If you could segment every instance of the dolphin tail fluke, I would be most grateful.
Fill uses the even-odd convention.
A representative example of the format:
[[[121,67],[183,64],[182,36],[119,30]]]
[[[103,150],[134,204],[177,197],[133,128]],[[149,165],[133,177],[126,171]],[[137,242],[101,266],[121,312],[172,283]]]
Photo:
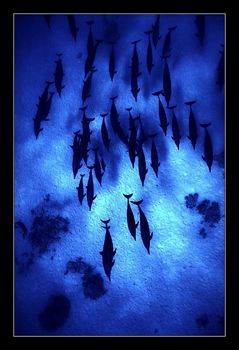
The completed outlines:
[[[164,97],[164,93],[163,89],[158,91],[157,91],[151,94],[154,96],[158,96],[158,98],[161,93]]]
[[[105,117],[109,114],[107,113],[101,113],[100,116],[104,118]]]
[[[190,106],[194,104],[195,102],[196,104],[196,100],[191,101],[185,102],[186,105]]]
[[[118,97],[117,95],[110,98],[113,102],[117,97]]]
[[[177,28],[177,26],[172,26],[174,27],[170,27],[169,26],[168,31],[171,32]]]
[[[129,112],[132,110],[132,107],[130,107],[125,109]]]
[[[87,166],[87,168],[91,170],[94,169],[95,166],[94,165],[92,166]]]
[[[124,197],[128,199],[132,197],[133,196],[133,192],[132,194],[127,194],[129,195],[123,194]]]
[[[204,123],[200,124],[201,127],[206,128],[210,126],[211,125],[211,121],[210,123]]]
[[[171,110],[173,110],[178,106],[176,105],[169,107],[170,106],[166,107]]]
[[[102,223],[106,224],[107,225],[110,221],[110,219],[106,220],[104,220],[100,219]]]
[[[139,206],[143,201],[143,199],[139,201],[130,201],[131,203]]]
[[[90,26],[95,22],[92,20],[90,21],[86,21],[86,25],[87,24]]]
[[[86,174],[81,174],[79,175],[83,178],[85,175]]]
[[[138,43],[142,40],[140,39],[132,42],[130,43],[133,44],[133,45]]]

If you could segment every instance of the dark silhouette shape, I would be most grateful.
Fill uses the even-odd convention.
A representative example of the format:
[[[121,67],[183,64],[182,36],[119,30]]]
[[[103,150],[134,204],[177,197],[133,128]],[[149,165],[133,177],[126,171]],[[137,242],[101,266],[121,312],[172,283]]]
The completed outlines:
[[[171,96],[172,91],[171,86],[171,78],[169,69],[167,61],[167,58],[170,56],[163,56],[164,61],[163,78],[163,90],[166,102],[167,102],[167,107],[169,107],[169,104]]]
[[[95,167],[93,166],[87,166],[90,170],[87,186],[86,185],[87,189],[87,201],[89,208],[90,212],[91,211],[91,207],[93,202],[97,196],[96,194],[94,197],[94,186],[92,174],[92,169]]]
[[[175,106],[168,107],[171,111],[172,109],[172,130],[173,134],[172,138],[174,141],[179,151],[180,140],[181,138],[180,134],[179,127],[176,115],[175,116],[174,109],[176,108],[176,104]]]
[[[210,203],[210,201],[206,199],[199,203],[197,207],[198,212],[204,217],[204,221],[210,225],[210,227],[214,227],[220,220],[221,218],[220,207],[218,203],[216,202],[214,202]]]
[[[98,70],[94,68],[92,68],[89,74],[85,80],[83,81],[82,98],[82,103],[84,104],[87,98],[91,97],[90,90],[91,90],[92,80],[93,74]]]
[[[138,86],[138,77],[142,74],[140,73],[136,74],[132,73],[131,76],[131,90],[133,96],[134,96],[136,103],[137,101],[138,92],[140,91],[140,88]]]
[[[165,38],[162,51],[162,56],[165,56],[171,53],[171,35],[172,31],[176,29],[178,27],[176,26],[168,28],[168,31],[165,37]]]
[[[53,215],[45,210],[43,205],[40,211],[34,214],[34,217],[28,237],[31,244],[33,248],[37,249],[40,255],[48,251],[50,246],[54,243],[59,241],[61,237],[62,233],[65,234],[69,231],[69,222],[68,218],[65,218],[59,215]]]
[[[42,120],[38,118],[33,118],[34,124],[34,133],[36,137],[36,139],[37,139],[40,133],[43,129],[41,126],[41,122]]]
[[[95,22],[93,21],[88,21],[85,23],[89,25],[89,31],[87,41],[87,49],[88,55],[92,53],[94,50],[94,41],[92,31],[92,24]]]
[[[93,47],[93,49],[89,52],[85,62],[85,78],[86,78],[88,74],[94,66],[94,63],[98,46],[104,41],[100,39],[98,39],[97,38],[96,43]]]
[[[49,114],[51,106],[52,100],[52,98],[54,94],[53,92],[50,93],[50,97],[48,99],[49,90],[49,86],[54,83],[46,80],[46,86],[42,94],[39,98],[39,101],[37,105],[37,112],[35,118],[33,118],[34,124],[34,133],[37,139],[40,133],[43,129],[41,126],[41,122],[44,121],[48,121],[49,119],[47,118]]]
[[[199,195],[197,194],[199,193],[194,193],[196,194],[190,194],[187,196],[185,196],[185,203],[186,207],[191,209],[196,207]]]
[[[47,331],[53,331],[58,329],[62,326],[63,326],[69,316],[71,307],[71,303],[68,297],[63,294],[58,294],[60,295],[51,295],[45,307],[38,317],[39,322],[42,328]]]
[[[137,146],[137,129],[135,126],[135,120],[136,120],[140,119],[138,117],[134,118],[132,117],[131,113],[132,107],[128,108],[125,109],[129,112],[129,124],[130,134],[128,144],[129,153],[129,157],[133,167],[134,169],[134,164],[136,156]]]
[[[160,15],[157,15],[157,20],[156,18],[155,24],[152,25],[152,36],[153,44],[155,48],[156,49],[158,41],[160,40],[159,34],[160,20]]]
[[[78,130],[77,132],[74,133],[75,137],[74,135],[73,145],[69,146],[72,148],[73,152],[72,167],[74,178],[76,177],[78,171],[82,166],[81,161],[83,157],[83,151],[81,141],[81,135]]]
[[[83,177],[86,175],[84,174],[79,175],[81,176],[80,182],[78,188],[77,186],[78,194],[78,198],[82,206],[83,198],[87,195],[85,194],[84,193]]]
[[[20,232],[24,240],[26,238],[28,231],[25,225],[22,221],[21,222],[20,220],[16,222],[15,225],[15,229],[19,229]]]
[[[142,122],[141,115],[139,114],[137,118],[139,121],[138,137],[138,141],[142,143],[143,144],[146,140],[147,142],[147,136],[144,131],[143,123]]]
[[[119,115],[116,108],[115,101],[115,99],[119,96],[115,96],[110,98],[112,101],[112,103],[110,113],[110,120],[112,128],[115,134],[117,134],[118,124],[119,120],[118,122]]]
[[[134,45],[133,53],[132,58],[131,68],[132,70],[132,74],[135,74],[137,76],[139,72],[139,61],[137,49],[136,45],[142,40],[141,39],[131,42],[132,45]]]
[[[146,164],[145,157],[143,149],[142,142],[138,141],[137,150],[138,162],[138,166],[139,174],[142,184],[143,187],[144,185],[144,183],[146,175],[148,171],[146,167]]]
[[[103,171],[104,172],[105,172],[106,164],[102,156],[101,158],[101,167]]]
[[[141,74],[139,71],[139,60],[138,56],[137,47],[136,48],[137,43],[141,41],[141,39],[130,43],[134,45],[134,48],[132,57],[131,72],[131,91],[134,97],[136,102],[137,102],[137,96],[140,89],[138,86],[138,78]]]
[[[204,42],[205,32],[205,16],[203,15],[196,15],[195,17],[195,21],[197,29],[197,31],[196,35],[198,38],[200,45],[202,46]]]
[[[105,123],[105,117],[109,114],[107,113],[102,113],[100,114],[103,119],[101,127],[101,131],[102,139],[104,145],[107,150],[108,151],[109,151],[110,139],[108,135],[108,131]]]
[[[92,267],[89,265],[85,270],[82,280],[83,291],[85,298],[88,298],[92,300],[96,300],[103,296],[107,291],[104,285],[104,281],[100,273],[96,272],[94,272]]]
[[[142,205],[143,200],[139,200],[141,201],[129,201],[132,203],[138,206],[139,211],[140,215],[140,225],[141,237],[144,245],[148,252],[149,255],[150,253],[150,242],[153,236],[153,233],[150,234],[150,232],[148,222],[146,217],[140,206],[141,203]]]
[[[79,29],[76,24],[74,15],[67,15],[67,17],[68,21],[71,34],[75,42],[76,42],[77,36],[77,32],[78,34]]]
[[[148,35],[148,40],[147,55],[146,60],[147,64],[147,68],[150,75],[152,70],[152,69],[154,65],[153,62],[153,56],[151,43],[150,36],[151,32],[152,34],[152,29],[151,31],[146,31],[145,34]],[[156,48],[156,45],[155,46]]]
[[[114,77],[114,76],[117,72],[117,70],[115,68],[115,53],[114,48],[115,42],[112,42],[111,45],[112,45],[109,59],[109,70],[111,81],[113,81]]]
[[[210,135],[209,134],[207,128],[208,127],[212,124],[210,123],[206,123],[208,124],[201,124],[199,125],[205,129],[204,147],[204,156],[202,156],[202,158],[206,163],[208,167],[210,173],[213,161],[213,148]]]
[[[63,69],[62,62],[61,58],[62,54],[57,54],[59,60],[55,61],[56,65],[56,67],[54,75],[55,79],[55,83],[56,89],[60,97],[61,97],[61,93],[62,89],[66,86],[62,85],[62,82],[64,74]]]
[[[113,249],[113,244],[109,229],[110,229],[110,226],[108,226],[110,219],[105,221],[104,220],[100,220],[107,226],[102,227],[106,230],[104,244],[103,249],[100,253],[102,256],[104,270],[106,274],[110,281],[111,281],[111,271],[113,266],[115,262],[115,260],[113,259],[116,253],[116,249],[117,248]]]
[[[134,217],[133,212],[130,206],[130,202],[129,200],[132,196],[134,194],[128,194],[130,195],[123,194],[126,199],[127,197],[127,222],[129,230],[135,241],[136,239],[136,229],[138,226],[139,222],[135,223],[135,221]]]
[[[195,116],[192,110],[192,104],[196,103],[196,101],[191,101],[189,102],[185,102],[186,105],[190,106],[189,124],[189,134],[188,139],[190,140],[194,150],[195,150],[196,142],[198,137],[197,130],[197,126]]]
[[[162,129],[166,137],[167,132],[167,128],[169,124],[167,120],[166,114],[162,103],[159,96],[160,96],[160,94],[164,95],[164,94],[163,90],[158,91],[151,94],[154,96],[158,96],[159,110],[160,126]]]
[[[104,173],[101,172],[101,165],[98,157],[97,150],[98,152],[98,148],[96,148],[92,150],[96,153],[95,154],[94,165],[95,175],[101,187],[102,183],[101,185],[102,181],[102,178]]]
[[[216,82],[219,87],[220,90],[222,90],[224,86],[224,68],[225,64],[224,59],[225,61],[224,55],[225,57],[224,50],[224,46],[223,44],[221,45],[223,49],[218,52],[222,55],[221,56],[218,64],[217,71],[217,82]]]
[[[160,162],[158,160],[158,155],[156,146],[154,141],[154,137],[157,136],[157,133],[155,133],[147,136],[153,137],[152,138],[151,151],[151,166],[153,169],[155,173],[156,177],[158,177],[158,169],[160,165]]]

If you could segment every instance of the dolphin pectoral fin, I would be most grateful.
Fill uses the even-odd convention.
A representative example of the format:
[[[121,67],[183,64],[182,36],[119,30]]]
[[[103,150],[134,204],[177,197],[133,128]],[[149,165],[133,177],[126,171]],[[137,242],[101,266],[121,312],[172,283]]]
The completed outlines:
[[[153,235],[153,233],[151,233],[150,237],[150,241],[152,239]]]
[[[39,132],[40,130],[40,133],[43,129],[44,128],[40,128]]]
[[[62,88],[61,89],[65,88],[65,85],[64,85],[60,87]]]
[[[189,136],[186,137],[190,140],[191,140],[191,137]]]
[[[113,267],[115,263],[115,259],[114,261],[113,259],[111,267],[112,266]]]
[[[103,256],[103,251],[98,252],[101,253],[99,254]]]
[[[139,221],[138,221],[135,226],[135,228],[137,228],[139,224]]]
[[[93,200],[95,200],[97,196],[96,194],[93,198]]]
[[[113,252],[113,257],[116,253],[116,249],[117,251],[116,247],[115,250]]]
[[[87,196],[86,195],[86,194],[87,193],[83,194],[83,197]]]
[[[147,174],[148,170],[149,169],[146,169],[145,174]]]
[[[175,142],[175,139],[172,135],[172,138]]]
[[[206,163],[206,159],[205,156],[202,156],[202,158]]]
[[[114,73],[115,75],[117,72],[117,70],[115,70]]]

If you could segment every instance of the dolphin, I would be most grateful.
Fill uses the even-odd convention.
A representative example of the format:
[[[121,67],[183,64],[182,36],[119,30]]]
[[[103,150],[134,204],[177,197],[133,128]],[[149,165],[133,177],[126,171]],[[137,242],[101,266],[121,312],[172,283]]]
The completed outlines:
[[[192,108],[191,106],[197,101],[189,101],[184,103],[190,107],[189,124],[189,134],[188,139],[190,140],[194,150],[195,150],[196,142],[198,137],[197,130],[197,126],[195,116],[192,110]]]
[[[166,114],[162,103],[159,96],[160,96],[160,94],[164,95],[164,94],[163,90],[158,91],[151,94],[154,96],[158,96],[158,100],[159,104],[158,108],[159,108],[160,128],[161,127],[166,137],[167,132],[167,128],[169,124],[167,120]]]
[[[210,135],[209,134],[207,128],[212,124],[210,123],[202,124],[199,125],[205,129],[204,147],[204,156],[202,156],[202,158],[206,163],[209,169],[209,172],[211,172],[211,169],[213,161],[213,148]]]
[[[104,270],[106,274],[109,279],[110,282],[111,280],[111,274],[112,266],[113,268],[115,262],[114,257],[116,253],[116,247],[114,250],[113,245],[113,244],[109,229],[110,229],[110,226],[108,226],[110,219],[108,220],[101,220],[106,226],[102,227],[106,230],[104,242],[103,249],[100,253],[102,257]]]
[[[148,252],[149,255],[150,253],[150,242],[153,236],[153,233],[150,234],[149,225],[146,217],[143,211],[140,206],[141,203],[142,205],[143,200],[139,200],[141,201],[129,201],[132,203],[138,206],[139,211],[140,215],[140,227],[141,237],[144,245]]]
[[[127,222],[129,230],[135,241],[136,239],[136,229],[138,226],[139,222],[135,223],[135,221],[132,209],[131,209],[129,200],[132,196],[134,194],[128,194],[130,195],[123,194],[124,197],[127,198]]]
[[[83,198],[87,195],[85,194],[84,193],[83,177],[86,175],[84,174],[80,174],[81,177],[79,185],[77,188],[78,192],[78,198],[82,206]]]

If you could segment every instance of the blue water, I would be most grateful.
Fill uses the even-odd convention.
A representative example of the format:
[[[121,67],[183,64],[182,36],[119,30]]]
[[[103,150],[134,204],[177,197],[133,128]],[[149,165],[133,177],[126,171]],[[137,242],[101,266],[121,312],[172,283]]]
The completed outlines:
[[[202,46],[196,36],[195,15],[160,15],[160,40],[155,50],[152,44],[154,65],[150,76],[146,67],[147,36],[143,33],[155,23],[156,15],[74,15],[79,31],[75,42],[70,32],[66,15],[52,15],[49,29],[43,15],[15,15],[15,222],[23,222],[27,231],[26,236],[19,224],[15,226],[15,335],[146,335],[150,336],[175,335],[224,335],[224,165],[223,161],[224,141],[224,91],[216,84],[221,45],[224,41],[224,15],[205,15],[205,37]],[[84,163],[74,180],[72,169],[72,144],[75,131],[81,129],[82,107],[81,95],[84,77],[84,66],[87,55],[87,39],[89,27],[85,22],[93,19],[92,31],[94,39],[104,39],[97,49],[94,65],[97,70],[92,77],[91,97],[86,100],[87,116],[96,119],[89,125],[92,131],[90,148],[99,147],[98,154],[104,158],[106,169],[100,186],[93,171],[94,191],[97,196],[90,211],[85,196],[81,206],[77,196],[80,174],[84,174],[84,187],[88,182],[89,171]],[[143,144],[148,172],[143,187],[139,176],[137,156],[133,170],[127,148],[112,131],[109,114],[105,119],[111,141],[109,153],[103,146],[100,130],[102,121],[99,113],[110,112],[111,96],[119,95],[115,101],[121,126],[128,133],[128,112],[124,109],[132,106],[132,114],[135,118],[140,112],[145,134],[159,133],[155,139],[160,165],[157,178],[150,164],[150,139]],[[159,125],[158,100],[152,93],[163,88],[163,61],[160,56],[168,27],[177,26],[171,37],[171,56],[167,59],[171,75],[172,89],[170,105],[177,105],[175,111],[182,136],[179,151],[172,139],[171,113],[166,107],[165,99],[161,97],[169,123],[166,137]],[[48,121],[42,122],[43,130],[36,140],[32,123],[37,111],[36,104],[46,85],[45,80],[54,81],[57,53],[62,53],[61,57],[64,71],[62,97],[58,96],[54,84],[48,89],[54,93]],[[127,201],[123,194],[133,193],[132,201],[143,199],[141,207],[147,218],[153,237],[150,243],[150,256],[144,247],[138,226],[135,242],[128,229],[126,215]],[[101,220],[110,219],[110,231],[116,254],[110,282],[105,273],[100,252],[103,248],[105,233]],[[139,92],[136,102],[131,92],[130,77],[133,48],[131,41],[138,40],[139,69],[142,73],[138,78]],[[214,158],[211,173],[202,158],[204,151],[204,131],[198,123],[210,123],[208,130],[212,141]],[[183,103],[192,100],[197,101],[192,107],[198,126],[198,140],[194,151],[188,136],[189,107]],[[108,63],[111,46],[106,42],[115,40],[116,72],[112,83],[109,73]],[[47,312],[47,304],[52,295],[64,295],[70,303],[70,309],[61,304]],[[198,193],[197,203],[186,205],[185,197]],[[94,151],[89,151],[88,165],[94,164]],[[131,205],[137,223],[139,217],[137,206]],[[78,265],[70,268],[69,261],[78,261]]]

